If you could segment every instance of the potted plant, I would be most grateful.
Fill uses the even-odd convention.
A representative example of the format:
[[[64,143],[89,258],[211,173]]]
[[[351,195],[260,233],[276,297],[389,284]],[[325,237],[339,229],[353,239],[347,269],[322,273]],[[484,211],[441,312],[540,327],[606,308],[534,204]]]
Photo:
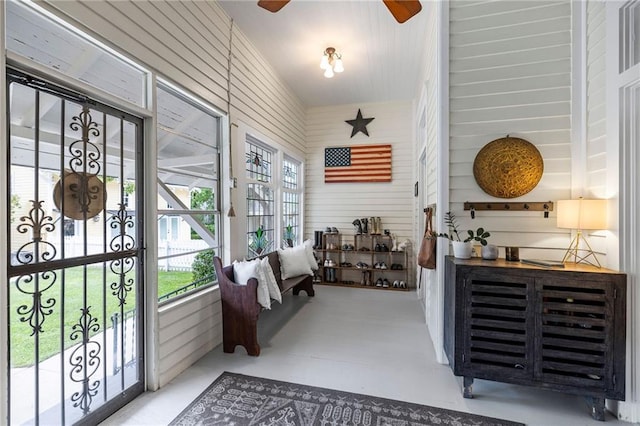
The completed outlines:
[[[285,227],[284,236],[285,243],[286,243],[288,247],[293,247],[295,238],[295,234],[294,234],[292,225],[290,224]]]
[[[254,231],[254,235],[248,247],[259,256],[267,247],[269,242],[263,228],[261,224],[258,229]]]
[[[460,235],[459,226],[457,222],[457,219],[451,211],[445,213],[445,222],[449,229],[449,233],[437,233],[437,236],[449,239],[452,243],[455,258],[469,259],[473,250],[472,242],[475,241],[479,242],[483,247],[488,245],[486,238],[490,237],[490,233],[486,231],[481,227],[475,231],[470,229],[466,231],[467,235],[463,240]]]

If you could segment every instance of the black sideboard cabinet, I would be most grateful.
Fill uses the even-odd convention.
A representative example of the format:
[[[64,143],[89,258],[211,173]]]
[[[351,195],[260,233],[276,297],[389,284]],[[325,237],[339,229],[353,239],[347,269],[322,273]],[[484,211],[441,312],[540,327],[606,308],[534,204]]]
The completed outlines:
[[[604,421],[604,399],[625,400],[626,275],[616,271],[579,264],[565,264],[565,268],[547,268],[498,259],[491,261],[474,258],[465,260],[446,256],[444,342],[445,351],[454,374],[463,377],[463,393],[465,398],[472,398],[472,385],[474,378],[532,386],[584,396],[589,401],[592,418]]]

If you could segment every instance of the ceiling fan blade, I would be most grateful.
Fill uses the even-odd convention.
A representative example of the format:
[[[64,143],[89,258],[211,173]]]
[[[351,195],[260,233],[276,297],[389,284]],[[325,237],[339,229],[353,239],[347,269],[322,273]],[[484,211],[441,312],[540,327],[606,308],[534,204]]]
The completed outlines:
[[[274,13],[277,12],[285,6],[290,0],[259,0],[257,5],[269,11]]]
[[[382,0],[387,7],[398,23],[404,23],[412,17],[421,11],[422,7],[419,0]]]

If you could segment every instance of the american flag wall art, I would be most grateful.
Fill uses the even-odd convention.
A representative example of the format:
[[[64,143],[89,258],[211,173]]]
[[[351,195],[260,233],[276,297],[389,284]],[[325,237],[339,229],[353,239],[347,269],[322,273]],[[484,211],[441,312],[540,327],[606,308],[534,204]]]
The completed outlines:
[[[324,171],[325,183],[364,182],[391,182],[391,144],[385,145],[359,145],[348,147],[335,147],[325,148],[325,166]]]

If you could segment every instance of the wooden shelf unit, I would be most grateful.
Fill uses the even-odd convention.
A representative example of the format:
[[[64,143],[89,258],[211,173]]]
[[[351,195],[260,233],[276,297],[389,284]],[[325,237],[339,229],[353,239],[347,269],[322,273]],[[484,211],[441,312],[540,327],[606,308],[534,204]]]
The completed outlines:
[[[337,233],[324,233],[322,239],[322,248],[315,250],[318,258],[320,267],[314,279],[315,284],[357,287],[371,289],[405,291],[409,291],[408,269],[408,256],[406,251],[392,251],[392,237],[385,235],[359,234],[347,236]],[[386,278],[390,287],[382,287],[376,286],[378,279],[384,280]],[[401,281],[405,282],[405,288],[393,288],[394,281]],[[365,273],[369,275],[370,286],[361,284],[366,277]],[[374,268],[377,263],[384,262],[387,269]],[[332,260],[336,266],[324,266],[326,260]],[[360,262],[368,264],[367,268],[360,268],[356,265]],[[403,269],[391,269],[392,265],[401,265]],[[348,262],[352,266],[343,266]],[[347,250],[345,246],[354,247]],[[380,251],[376,251],[376,247],[380,247]]]

